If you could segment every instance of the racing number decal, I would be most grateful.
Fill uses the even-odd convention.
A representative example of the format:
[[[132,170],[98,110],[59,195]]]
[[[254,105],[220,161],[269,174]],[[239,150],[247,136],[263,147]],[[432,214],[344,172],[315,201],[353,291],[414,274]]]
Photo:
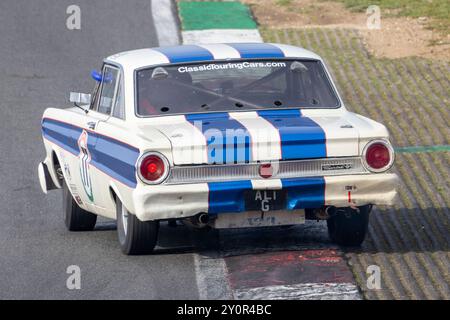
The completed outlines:
[[[87,196],[92,203],[93,201],[93,195],[91,179],[89,172],[89,164],[91,160],[91,156],[88,149],[88,135],[87,131],[83,130],[78,140],[78,144],[80,151],[79,157],[80,163],[80,174],[82,183]]]

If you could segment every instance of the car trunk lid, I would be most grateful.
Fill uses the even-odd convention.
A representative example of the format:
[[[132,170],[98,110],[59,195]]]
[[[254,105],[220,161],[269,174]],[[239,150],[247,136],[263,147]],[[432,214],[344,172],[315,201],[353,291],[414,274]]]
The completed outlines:
[[[169,139],[172,145],[173,161],[175,165],[194,164],[223,164],[244,163],[260,161],[289,160],[349,156],[355,156],[359,155],[358,130],[346,120],[344,116],[318,116],[306,117],[296,108],[286,110],[266,110],[246,112],[234,112],[202,113],[171,117],[172,121],[162,121],[154,126]]]

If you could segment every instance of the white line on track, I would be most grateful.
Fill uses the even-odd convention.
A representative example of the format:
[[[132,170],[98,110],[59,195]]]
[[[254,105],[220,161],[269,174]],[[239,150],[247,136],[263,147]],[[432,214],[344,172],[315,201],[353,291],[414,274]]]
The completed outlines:
[[[225,261],[221,258],[215,258],[203,256],[199,254],[194,254],[194,260],[197,285],[200,300],[226,300],[233,299],[230,287],[226,277],[227,273]]]
[[[178,30],[178,25],[177,20],[175,14],[175,9],[173,6],[174,4],[172,0],[151,0],[151,7],[154,24],[158,39],[159,45],[161,46],[178,45],[180,42]]]
[[[261,35],[257,29],[207,29],[209,30],[204,30],[182,31],[183,44],[197,44],[220,43],[225,43],[248,42],[263,42]]]

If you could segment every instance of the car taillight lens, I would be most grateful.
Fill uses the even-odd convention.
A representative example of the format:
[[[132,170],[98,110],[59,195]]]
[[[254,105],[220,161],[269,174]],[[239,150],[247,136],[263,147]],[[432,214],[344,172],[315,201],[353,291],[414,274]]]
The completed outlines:
[[[388,169],[392,164],[393,158],[393,152],[391,147],[387,143],[380,141],[375,141],[368,144],[365,151],[365,161],[367,165],[369,170],[376,172],[384,171]]]
[[[162,182],[167,175],[168,171],[168,165],[167,161],[163,156],[156,153],[147,153],[149,154],[144,154],[141,158],[139,162],[139,176],[144,183],[151,184],[156,184]]]

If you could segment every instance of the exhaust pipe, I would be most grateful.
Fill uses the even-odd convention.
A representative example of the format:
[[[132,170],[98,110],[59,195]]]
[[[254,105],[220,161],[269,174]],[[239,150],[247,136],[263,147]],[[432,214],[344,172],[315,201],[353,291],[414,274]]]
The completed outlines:
[[[197,215],[190,217],[185,220],[188,224],[196,228],[202,228],[207,227],[209,222],[210,222],[210,218],[208,214],[206,213],[198,213]]]
[[[327,217],[328,218],[333,215],[334,215],[336,211],[336,207],[332,206],[329,206],[325,208],[325,213]]]
[[[206,225],[209,221],[209,217],[208,214],[204,213],[200,213],[198,216],[198,223],[202,225]]]
[[[334,212],[332,211],[336,208],[329,206],[327,207],[313,210],[313,217],[317,220],[327,220]]]

